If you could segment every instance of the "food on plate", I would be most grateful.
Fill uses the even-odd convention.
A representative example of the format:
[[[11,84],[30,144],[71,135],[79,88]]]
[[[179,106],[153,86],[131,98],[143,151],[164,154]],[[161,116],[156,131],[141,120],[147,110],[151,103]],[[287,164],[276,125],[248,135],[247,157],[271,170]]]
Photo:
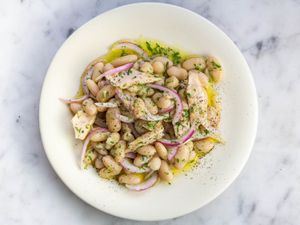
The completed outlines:
[[[106,55],[97,58],[86,67],[80,79],[80,90],[75,98],[67,99],[62,99],[69,107],[73,115],[72,122],[75,138],[83,141],[80,163],[81,168],[86,168],[90,165],[95,168],[100,176],[105,179],[114,179],[130,190],[139,191],[145,190],[155,185],[160,180],[171,183],[178,171],[187,171],[215,147],[215,145],[222,142],[219,132],[219,127],[221,116],[221,104],[217,94],[216,87],[223,77],[223,69],[218,59],[212,56],[189,55],[156,41],[139,39],[140,40],[122,40],[113,44]]]

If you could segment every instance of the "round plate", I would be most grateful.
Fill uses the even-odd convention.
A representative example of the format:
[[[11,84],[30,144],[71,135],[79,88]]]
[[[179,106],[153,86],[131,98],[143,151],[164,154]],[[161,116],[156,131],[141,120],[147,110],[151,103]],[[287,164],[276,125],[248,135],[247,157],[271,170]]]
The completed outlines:
[[[124,6],[99,15],[84,25],[66,40],[55,56],[49,68],[43,86],[40,103],[40,125],[41,135],[45,150],[49,160],[57,174],[70,189],[83,200],[93,206],[103,211],[116,216],[138,220],[161,220],[181,216],[199,208],[210,202],[225,190],[240,173],[248,158],[254,141],[257,124],[257,104],[256,91],[250,70],[242,54],[230,39],[217,27],[202,17],[188,10],[172,5],[157,3],[138,3]],[[202,159],[198,168],[188,173],[175,177],[174,182],[170,185],[162,183],[144,192],[135,192],[129,191],[113,182],[100,179],[94,169],[80,170],[79,165],[79,157],[82,144],[75,140],[70,120],[72,116],[67,107],[59,101],[59,97],[73,97],[79,86],[80,76],[87,64],[98,56],[104,54],[112,43],[120,39],[129,38],[135,39],[141,37],[156,39],[195,54],[212,55],[220,59],[225,70],[224,79],[220,86],[220,91],[222,98],[222,112],[221,133],[227,144],[218,146],[212,152]]]

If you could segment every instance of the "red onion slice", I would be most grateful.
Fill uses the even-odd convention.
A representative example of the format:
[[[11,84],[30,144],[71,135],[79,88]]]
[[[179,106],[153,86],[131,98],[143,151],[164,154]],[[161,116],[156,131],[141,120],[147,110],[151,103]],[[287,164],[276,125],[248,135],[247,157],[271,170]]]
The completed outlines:
[[[176,91],[170,89],[160,85],[154,84],[150,84],[149,87],[163,91],[167,92],[175,99],[176,103],[176,111],[174,116],[173,119],[172,123],[175,124],[181,119],[183,109],[183,105],[180,97]]]
[[[92,129],[86,138],[83,145],[81,155],[80,162],[80,166],[82,170],[84,167],[83,163],[84,161],[85,154],[87,149],[87,147],[91,138],[94,133],[98,131],[107,132],[108,130],[104,128],[99,127]]]
[[[99,107],[112,108],[118,107],[118,105],[116,103],[112,102],[98,102],[94,104]]]
[[[129,152],[125,154],[126,159],[127,158],[134,159],[135,158],[137,154],[133,152]]]
[[[144,58],[148,58],[148,54],[141,48],[136,44],[129,42],[122,42],[118,44],[114,46],[113,46],[112,50],[124,49],[125,48],[129,49],[134,51],[140,55]]]
[[[136,173],[142,173],[149,172],[150,170],[150,168],[146,167],[137,167],[131,163],[128,159],[123,159],[120,163],[125,169],[131,172]]]
[[[124,65],[123,65],[119,67],[117,67],[107,71],[106,72],[99,76],[95,79],[95,82],[97,82],[103,78],[110,75],[115,74],[120,72],[125,71],[131,68],[132,66],[133,68],[134,63],[129,63]]]
[[[153,186],[155,185],[158,180],[158,176],[157,173],[154,173],[151,177],[144,182],[140,183],[141,184],[131,185],[127,184],[125,185],[129,190],[138,191],[142,191],[148,189]]]
[[[168,148],[169,151],[168,152],[167,159],[170,161],[174,158],[178,150],[178,146],[176,147],[172,147]]]
[[[67,104],[76,103],[80,103],[90,97],[87,95],[85,95],[77,99],[73,98],[69,99],[59,98],[60,100]]]
[[[187,134],[180,139],[170,139],[172,140],[164,139],[160,139],[159,142],[169,147],[175,147],[180,145],[186,142],[194,135],[195,131],[194,127],[193,129],[192,127],[187,133]]]

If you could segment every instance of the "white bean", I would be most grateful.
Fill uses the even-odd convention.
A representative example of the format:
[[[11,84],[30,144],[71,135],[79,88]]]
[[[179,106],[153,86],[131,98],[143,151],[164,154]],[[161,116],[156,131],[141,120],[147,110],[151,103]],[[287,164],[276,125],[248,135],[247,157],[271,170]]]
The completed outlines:
[[[101,88],[97,94],[96,99],[100,102],[106,102],[115,95],[115,88],[111,85],[105,85],[105,86]]]
[[[213,78],[214,82],[219,83],[223,76],[223,72],[222,67],[218,60],[214,57],[208,57],[206,60],[207,68],[211,77]]]
[[[158,74],[162,74],[165,70],[165,67],[163,63],[159,61],[156,61],[152,63],[152,65],[154,73]]]
[[[94,67],[92,76],[92,80],[95,81],[96,81],[96,78],[100,76],[100,75],[103,71],[104,67],[104,63],[102,62],[97,63]]]
[[[169,182],[173,179],[173,175],[172,171],[171,171],[169,166],[167,162],[163,160],[162,159],[161,164],[159,171],[159,177],[163,180]]]
[[[160,98],[159,99],[157,103],[157,106],[162,109],[165,109],[173,106],[174,103],[173,102],[170,98],[169,96],[165,95]]]
[[[148,166],[151,168],[149,169],[155,170],[153,171],[159,170],[159,169],[161,165],[161,161],[159,157],[158,156],[155,156],[149,161]]]
[[[169,59],[167,57],[157,56],[159,57],[155,57],[153,60],[153,62],[157,62],[156,61],[163,63],[164,66],[169,67],[173,66],[173,62]]]
[[[96,105],[95,106],[93,100],[89,98],[89,99],[84,100],[82,104],[82,107],[84,111],[88,114],[92,116],[92,115],[96,115],[98,111]]]
[[[155,147],[158,154],[160,158],[166,160],[167,158],[168,152],[165,146],[159,142],[155,142]]]
[[[80,109],[81,111],[82,107],[80,103],[71,103],[70,105],[70,109],[75,115]]]
[[[136,62],[138,58],[136,55],[127,55],[125,56],[124,56],[114,59],[111,63],[114,67],[118,67],[125,64],[129,63]]]
[[[116,162],[120,162],[124,159],[125,155],[126,143],[124,140],[120,140],[116,145],[114,145],[113,149],[111,151],[111,155],[113,155]]]
[[[88,80],[87,81],[87,86],[90,91],[91,92],[93,96],[96,96],[99,91],[99,88],[97,84],[91,79],[90,79]]]
[[[205,153],[207,153],[212,150],[215,145],[215,141],[213,139],[209,138],[205,138],[198,141],[196,141],[194,142],[196,149],[197,149],[202,152]]]
[[[205,59],[202,57],[194,57],[186,60],[182,63],[182,67],[187,70],[191,70],[197,68],[199,70],[204,70],[205,68]]]
[[[139,155],[137,155],[133,162],[134,165],[138,167],[140,167],[144,165],[146,163],[148,163],[151,158],[151,156]]]
[[[174,76],[172,76],[166,79],[166,87],[171,88],[169,89],[173,89],[176,88],[179,84],[179,80]]]
[[[113,156],[107,155],[102,158],[103,163],[106,168],[114,172],[115,175],[119,174],[121,172],[122,168],[112,157]]]
[[[118,179],[119,182],[125,184],[139,184],[142,180],[141,176],[134,174],[122,174],[124,175],[120,175]]]
[[[114,68],[114,66],[110,63],[108,63],[104,65],[103,72],[105,72]]]
[[[115,132],[116,133],[111,133],[108,137],[106,141],[105,148],[107,149],[111,149],[115,144],[119,142],[120,138],[120,134]]]
[[[156,150],[154,146],[150,145],[146,145],[142,147],[137,150],[138,153],[142,155],[149,156],[151,156],[155,154],[156,152]]]
[[[104,165],[102,159],[97,158],[95,161],[95,167],[98,169],[100,169],[104,167]]]
[[[94,132],[92,136],[91,137],[91,141],[95,142],[99,142],[106,141],[106,140],[108,137],[110,133],[109,132],[105,132],[101,131],[97,130],[99,131]]]
[[[188,75],[187,71],[183,68],[178,67],[174,66],[170,67],[167,71],[167,73],[169,76],[173,76],[177,78],[179,79],[177,80],[184,80],[186,79]]]
[[[121,129],[121,121],[115,116],[120,113],[119,109],[117,108],[109,108],[106,113],[106,121],[108,128],[109,131],[112,132],[119,132]]]

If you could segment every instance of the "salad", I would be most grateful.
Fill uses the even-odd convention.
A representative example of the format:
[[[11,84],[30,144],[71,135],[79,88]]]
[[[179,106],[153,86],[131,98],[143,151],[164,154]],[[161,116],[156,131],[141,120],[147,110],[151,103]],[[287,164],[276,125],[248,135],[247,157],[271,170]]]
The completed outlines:
[[[222,80],[223,70],[221,64],[216,58],[211,56],[189,55],[176,49],[152,40],[122,40],[113,44],[106,55],[97,58],[86,67],[80,79],[80,88],[75,98],[61,100],[66,103],[73,114],[72,123],[76,139],[82,140],[83,144],[80,161],[80,168],[94,167],[103,179],[114,179],[128,189],[138,191],[145,190],[155,185],[160,180],[170,183],[175,175],[180,171],[186,171],[199,162],[203,156],[212,150],[216,144],[222,143],[218,128],[220,121],[221,111],[220,100],[217,95],[216,86]]]

